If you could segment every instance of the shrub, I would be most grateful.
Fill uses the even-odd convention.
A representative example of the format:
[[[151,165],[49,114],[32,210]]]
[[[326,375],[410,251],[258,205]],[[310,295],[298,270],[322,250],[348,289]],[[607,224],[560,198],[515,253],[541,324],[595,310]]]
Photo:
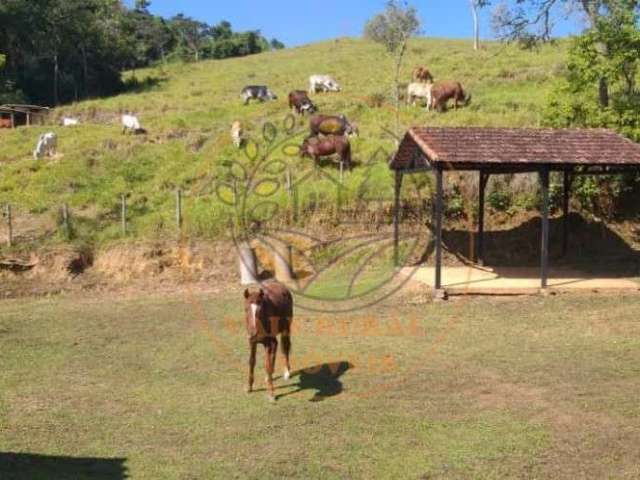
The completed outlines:
[[[511,196],[508,191],[500,190],[495,190],[490,193],[487,198],[487,202],[492,209],[503,212],[507,211],[511,205]]]

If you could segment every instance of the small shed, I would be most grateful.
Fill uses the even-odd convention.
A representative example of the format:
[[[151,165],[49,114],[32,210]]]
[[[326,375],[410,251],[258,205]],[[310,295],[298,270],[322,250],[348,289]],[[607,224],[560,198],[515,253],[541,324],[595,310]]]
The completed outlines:
[[[490,175],[537,172],[540,178],[542,195],[541,262],[540,268],[541,288],[546,290],[548,283],[549,253],[549,174],[553,171],[563,172],[563,253],[567,248],[569,199],[572,179],[576,175],[590,175],[620,173],[631,170],[640,172],[640,145],[612,131],[604,129],[527,129],[467,127],[453,128],[422,127],[409,129],[389,165],[395,174],[394,244],[398,259],[400,198],[403,176],[417,172],[434,171],[436,179],[435,206],[435,291],[442,291],[442,228],[443,220],[444,174],[448,171],[478,171],[479,193],[476,259],[481,265],[484,260],[483,250],[485,189]]]
[[[48,114],[50,109],[46,107],[31,105],[5,104],[0,106],[0,127],[9,128],[14,128],[25,125],[29,126],[36,123],[42,123],[44,119]]]

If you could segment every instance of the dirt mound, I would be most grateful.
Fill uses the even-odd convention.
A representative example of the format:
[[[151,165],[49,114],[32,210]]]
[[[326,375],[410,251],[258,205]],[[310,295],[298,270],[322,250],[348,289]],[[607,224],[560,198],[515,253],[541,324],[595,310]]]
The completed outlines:
[[[135,280],[156,278],[164,281],[179,282],[191,282],[217,280],[229,281],[233,279],[236,273],[232,244],[221,243],[191,243],[178,245],[161,243],[151,244],[142,244],[111,247],[97,254],[92,270],[92,274],[101,276],[110,282],[122,284]]]
[[[88,248],[62,247],[38,251],[28,255],[15,255],[0,258],[0,298],[46,295],[70,291],[111,290],[132,287],[153,289],[161,285],[165,287],[177,286],[192,283],[201,283],[209,285],[227,284],[235,281],[237,273],[233,244],[224,242],[175,244],[177,243],[160,243],[120,244],[95,252]]]

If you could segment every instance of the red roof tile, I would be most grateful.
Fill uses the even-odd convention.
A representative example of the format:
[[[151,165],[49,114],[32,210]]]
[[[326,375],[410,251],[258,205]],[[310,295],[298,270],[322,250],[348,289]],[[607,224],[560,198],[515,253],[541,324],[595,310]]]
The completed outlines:
[[[478,168],[491,165],[519,166],[548,164],[552,166],[599,165],[640,166],[640,144],[631,141],[612,131],[604,129],[525,129],[472,127],[452,128],[413,128],[408,131],[397,153],[390,163],[392,169],[414,169],[442,163],[445,168]]]

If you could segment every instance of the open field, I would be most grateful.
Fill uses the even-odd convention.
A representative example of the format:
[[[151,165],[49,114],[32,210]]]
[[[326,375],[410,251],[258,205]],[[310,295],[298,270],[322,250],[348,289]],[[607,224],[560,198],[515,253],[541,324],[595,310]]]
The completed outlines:
[[[443,304],[417,303],[409,290],[367,310],[338,315],[297,312],[293,364],[298,373],[288,382],[277,379],[279,398],[275,405],[268,404],[264,392],[244,394],[247,349],[241,330],[241,290],[232,288],[218,294],[192,293],[163,296],[63,296],[38,300],[11,300],[0,303],[0,478],[50,478],[53,464],[59,468],[56,479],[121,478],[124,467],[134,479],[207,478],[473,478],[634,479],[640,477],[640,298],[632,295],[568,295],[506,299],[464,298]],[[50,456],[30,458],[35,466],[25,470],[24,458],[6,452]],[[257,369],[257,387],[262,387],[261,352]],[[103,459],[92,462],[74,461],[69,457]]]

